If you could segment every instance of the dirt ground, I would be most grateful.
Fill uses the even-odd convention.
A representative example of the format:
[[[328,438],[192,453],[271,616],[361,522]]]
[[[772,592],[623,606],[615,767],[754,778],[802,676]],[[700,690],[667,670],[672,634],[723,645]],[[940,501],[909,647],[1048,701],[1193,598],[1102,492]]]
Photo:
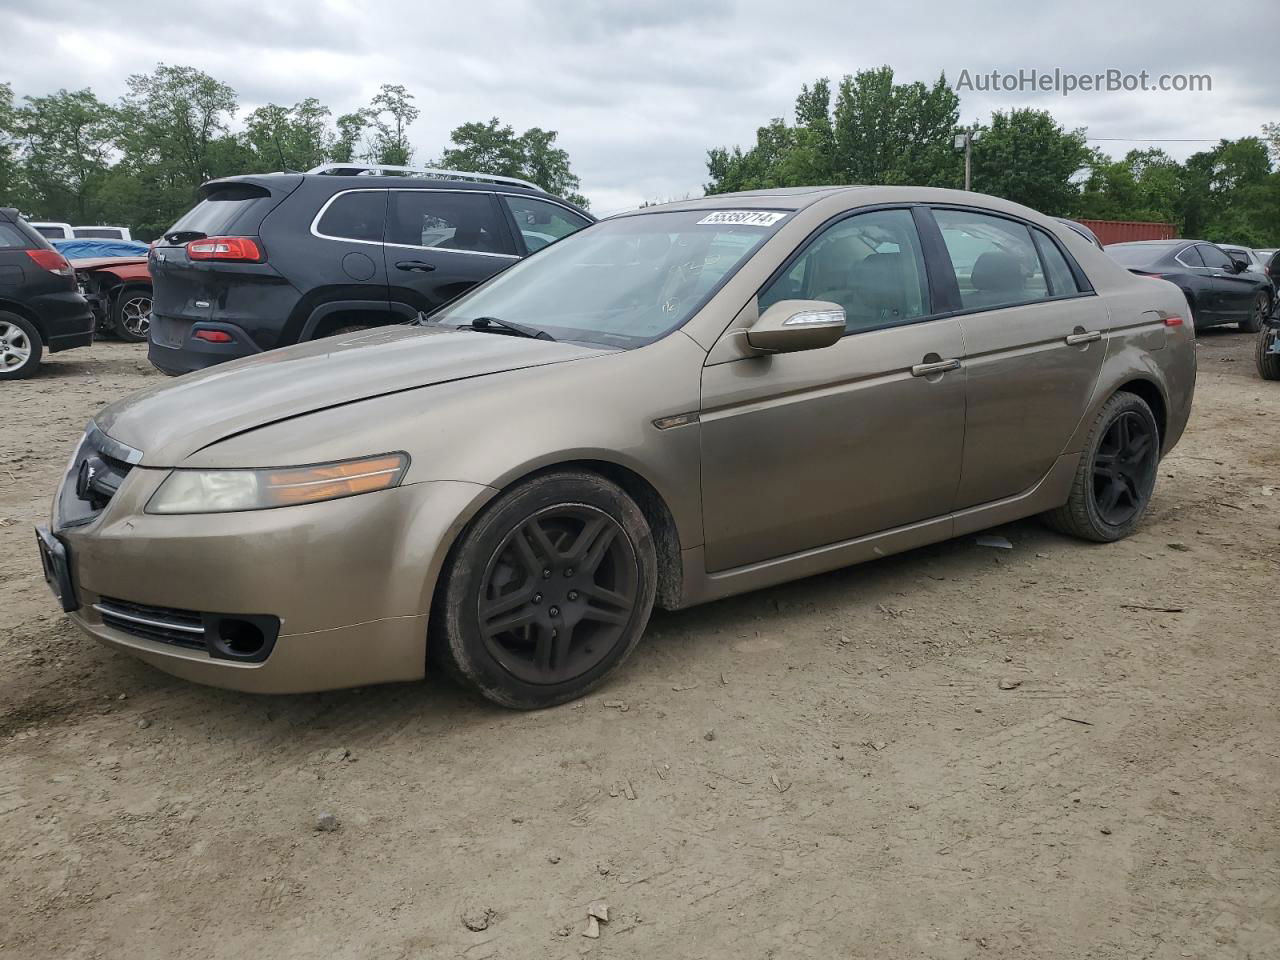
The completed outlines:
[[[1085,958],[1280,957],[1280,656],[1280,386],[1256,377],[1249,338],[1229,330],[1204,334],[1193,427],[1165,464],[1151,514],[1133,539],[1106,547],[1071,541],[1028,521],[999,529],[1014,549],[994,551],[967,538],[682,613],[658,615],[636,655],[614,680],[584,702],[528,715],[471,702],[441,681],[288,698],[242,695],[191,686],[98,646],[71,630],[43,584],[32,537],[75,439],[99,406],[156,380],[139,346],[108,343],[51,358],[40,378],[0,387],[0,958],[565,958]],[[610,908],[598,941],[581,935],[593,900]],[[322,811],[338,818],[332,833],[314,829]]]

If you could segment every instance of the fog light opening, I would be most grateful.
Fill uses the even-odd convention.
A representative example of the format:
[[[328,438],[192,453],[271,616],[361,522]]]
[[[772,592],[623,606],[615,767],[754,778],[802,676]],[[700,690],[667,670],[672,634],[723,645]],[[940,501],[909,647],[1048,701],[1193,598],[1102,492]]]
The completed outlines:
[[[226,650],[237,656],[252,656],[260,653],[266,643],[262,628],[248,621],[235,618],[222,618],[218,625],[218,636]]]

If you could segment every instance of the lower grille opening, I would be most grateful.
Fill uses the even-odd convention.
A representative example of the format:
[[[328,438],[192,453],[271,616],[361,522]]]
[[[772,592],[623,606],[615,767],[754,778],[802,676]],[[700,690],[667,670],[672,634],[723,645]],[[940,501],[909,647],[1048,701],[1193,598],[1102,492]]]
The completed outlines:
[[[104,624],[132,636],[193,650],[206,651],[212,658],[250,662],[261,662],[267,658],[278,636],[280,625],[279,617],[264,615],[222,615],[142,604],[104,596],[92,606],[100,615]]]

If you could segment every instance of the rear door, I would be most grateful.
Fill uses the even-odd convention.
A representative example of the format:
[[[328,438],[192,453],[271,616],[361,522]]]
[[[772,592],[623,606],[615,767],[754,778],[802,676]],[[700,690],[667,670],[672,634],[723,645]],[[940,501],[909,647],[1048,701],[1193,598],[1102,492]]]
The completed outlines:
[[[945,276],[964,339],[968,383],[964,451],[956,509],[961,509],[1023,493],[1044,477],[1069,442],[1091,397],[1106,349],[1108,318],[1106,309],[1066,250],[1046,231],[1018,219],[958,206],[933,210],[952,268]]]
[[[430,313],[484,279],[494,275],[519,259],[508,223],[495,194],[477,190],[393,189],[389,195],[384,252],[391,301],[409,306],[415,312]]]

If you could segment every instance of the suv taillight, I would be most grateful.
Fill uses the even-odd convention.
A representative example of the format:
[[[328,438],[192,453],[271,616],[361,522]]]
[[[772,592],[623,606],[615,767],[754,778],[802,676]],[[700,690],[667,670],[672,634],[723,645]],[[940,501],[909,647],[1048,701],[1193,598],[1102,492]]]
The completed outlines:
[[[61,254],[54,250],[36,249],[26,251],[27,255],[40,267],[58,276],[69,277],[73,275],[73,271],[69,263]]]
[[[255,240],[249,237],[209,237],[191,241],[186,244],[187,254],[191,260],[211,260],[249,262],[265,262],[265,256]]]

